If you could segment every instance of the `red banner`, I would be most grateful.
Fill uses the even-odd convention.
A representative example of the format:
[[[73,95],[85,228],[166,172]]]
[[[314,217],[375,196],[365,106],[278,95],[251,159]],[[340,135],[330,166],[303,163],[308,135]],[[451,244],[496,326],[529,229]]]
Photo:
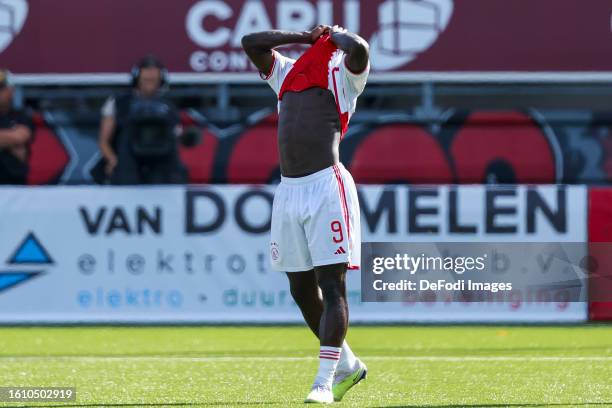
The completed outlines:
[[[255,80],[255,75],[239,75],[255,71],[240,48],[240,39],[246,33],[274,28],[304,30],[318,23],[339,24],[359,33],[370,43],[373,78],[406,78],[425,73],[440,75],[444,73],[498,75],[502,73],[535,74],[601,73],[612,72],[612,37],[611,28],[612,0],[354,0],[177,0],[173,1],[151,0],[0,0],[0,64],[22,74],[91,74],[126,73],[137,58],[152,52],[163,59],[171,71],[196,80],[219,79],[218,75],[193,75],[221,73],[224,79]]]
[[[607,243],[612,242],[612,209],[610,205],[612,198],[612,189],[603,187],[600,188],[594,187],[589,190],[589,205],[588,216],[589,242],[594,243]],[[589,287],[589,298],[598,300],[605,299],[602,295],[608,294],[612,292],[612,254],[603,246],[591,245],[589,261],[591,273],[591,284]],[[593,301],[589,303],[589,316],[590,320],[603,320],[612,321],[612,302]]]

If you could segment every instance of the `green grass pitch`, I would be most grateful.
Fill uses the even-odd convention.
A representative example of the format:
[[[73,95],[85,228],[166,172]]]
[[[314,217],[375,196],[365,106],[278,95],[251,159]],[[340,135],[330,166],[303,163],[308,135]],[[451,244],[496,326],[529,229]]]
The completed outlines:
[[[145,407],[273,406],[278,407],[301,406],[317,368],[318,343],[304,327],[151,327],[131,328],[94,327],[58,328],[0,328],[0,386],[76,386],[78,402],[46,404],[22,403],[4,405],[18,407],[34,406]],[[530,327],[457,326],[453,327],[351,327],[348,342],[369,367],[368,379],[351,390],[337,406],[354,407],[565,407],[612,406],[612,326]]]

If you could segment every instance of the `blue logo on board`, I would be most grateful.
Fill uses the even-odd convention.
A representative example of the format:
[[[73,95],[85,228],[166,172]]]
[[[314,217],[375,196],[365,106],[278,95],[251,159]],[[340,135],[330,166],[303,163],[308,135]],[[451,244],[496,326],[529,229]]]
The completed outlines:
[[[55,264],[52,258],[33,232],[29,232],[6,262],[9,269],[4,270],[0,270],[0,293],[28,281],[43,274],[44,270],[38,268],[42,266]],[[21,270],[24,266],[28,268],[24,270]]]

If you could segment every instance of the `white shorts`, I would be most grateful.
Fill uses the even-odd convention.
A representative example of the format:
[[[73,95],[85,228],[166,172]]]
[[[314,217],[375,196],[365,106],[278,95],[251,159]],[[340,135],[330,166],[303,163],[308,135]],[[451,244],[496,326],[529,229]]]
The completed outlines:
[[[292,178],[283,177],[275,193],[272,212],[270,253],[272,266],[276,270],[288,272],[308,271],[318,266],[342,263],[348,263],[349,269],[359,269],[361,240],[360,229],[360,212],[356,187],[351,175],[341,163],[304,177]]]

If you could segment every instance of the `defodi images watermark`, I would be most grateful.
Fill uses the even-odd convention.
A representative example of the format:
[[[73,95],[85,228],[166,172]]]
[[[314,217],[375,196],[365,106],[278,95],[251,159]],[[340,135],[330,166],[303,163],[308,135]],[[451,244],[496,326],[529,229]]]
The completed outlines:
[[[491,243],[409,243],[372,242],[362,244],[362,302],[429,302],[452,301],[479,302],[527,300],[541,302],[581,302],[586,300],[591,285],[591,297],[594,291],[600,301],[612,301],[612,291],[600,289],[611,284],[597,274],[607,261],[601,254],[612,253],[612,244],[517,242]],[[594,286],[599,287],[598,291],[593,290]]]

